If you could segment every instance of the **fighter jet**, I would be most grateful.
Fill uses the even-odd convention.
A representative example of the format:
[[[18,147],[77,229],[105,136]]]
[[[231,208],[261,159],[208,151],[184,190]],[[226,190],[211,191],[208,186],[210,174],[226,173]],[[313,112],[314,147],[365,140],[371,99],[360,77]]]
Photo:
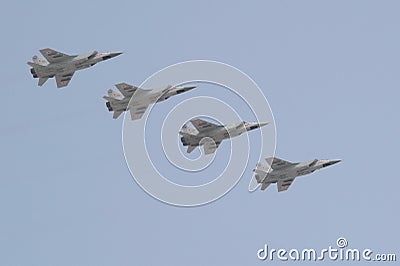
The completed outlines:
[[[176,86],[176,87],[169,85],[165,88],[160,89],[148,90],[142,89],[135,86],[130,85],[126,83],[120,83],[115,85],[119,91],[108,90],[108,96],[102,97],[107,100],[106,105],[109,111],[114,111],[113,118],[115,119],[119,117],[122,112],[129,110],[132,120],[137,120],[141,118],[150,104],[157,103],[165,100],[172,96],[180,94],[196,88],[196,86],[185,86],[187,87]]]
[[[58,89],[59,88],[67,86],[75,71],[91,67],[97,63],[117,56],[123,53],[119,52],[112,52],[100,53],[96,51],[80,55],[67,55],[49,48],[40,50],[40,52],[45,58],[41,58],[35,55],[32,59],[34,61],[26,63],[32,67],[30,71],[34,78],[39,78],[38,86],[42,86],[49,78],[55,77]]]
[[[214,153],[224,139],[226,139],[241,135],[242,133],[259,128],[268,124],[267,122],[258,123],[256,122],[245,122],[245,121],[234,124],[228,125],[219,125],[200,119],[194,119],[190,121],[194,128],[184,125],[179,133],[182,137],[181,136],[181,141],[184,146],[188,146],[187,153],[191,153],[195,148],[199,146],[203,146],[205,155]]]
[[[320,160],[316,159],[311,161],[294,163],[290,162],[274,157],[265,158],[269,165],[265,165],[258,163],[256,167],[253,171],[257,182],[262,184],[261,186],[261,190],[265,190],[271,183],[277,183],[278,192],[286,191],[293,182],[297,176],[306,175],[312,173],[316,170],[335,164],[342,160]]]

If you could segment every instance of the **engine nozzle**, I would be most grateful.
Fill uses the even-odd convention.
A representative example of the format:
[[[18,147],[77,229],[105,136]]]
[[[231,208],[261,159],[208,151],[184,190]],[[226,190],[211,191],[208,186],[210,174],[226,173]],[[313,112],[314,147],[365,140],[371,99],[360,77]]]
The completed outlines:
[[[181,141],[184,146],[188,146],[189,144],[186,140],[186,138],[185,137],[181,137]]]
[[[106,102],[106,105],[109,111],[113,111],[113,109],[110,103],[111,102]]]

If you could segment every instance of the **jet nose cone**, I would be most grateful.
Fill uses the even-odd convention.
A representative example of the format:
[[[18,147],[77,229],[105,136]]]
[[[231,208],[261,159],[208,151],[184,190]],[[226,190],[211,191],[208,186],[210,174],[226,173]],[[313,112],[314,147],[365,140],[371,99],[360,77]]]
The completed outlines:
[[[122,54],[122,52],[110,52],[105,54],[102,56],[102,57],[104,61],[115,57]]]
[[[176,94],[178,94],[186,92],[191,90],[197,87],[195,86],[186,86],[182,87],[176,87],[172,88],[172,91],[175,91]],[[168,92],[171,89],[167,89]]]
[[[112,57],[115,57],[120,55],[124,53],[121,52],[114,52],[110,53],[111,58]]]
[[[198,86],[187,86],[183,88],[186,90],[191,90],[197,87]]]
[[[259,128],[268,124],[268,122],[244,122],[244,125],[247,131],[253,130]]]
[[[330,160],[322,165],[324,166],[323,167],[331,166],[331,165],[341,162],[341,160],[339,159],[335,160]]]

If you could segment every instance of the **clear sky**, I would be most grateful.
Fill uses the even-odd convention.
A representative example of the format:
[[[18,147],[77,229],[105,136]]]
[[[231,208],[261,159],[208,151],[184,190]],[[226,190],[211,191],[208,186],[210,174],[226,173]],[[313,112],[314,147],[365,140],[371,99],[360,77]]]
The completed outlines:
[[[352,248],[369,248],[379,252],[395,252],[399,258],[399,174],[398,165],[399,137],[400,37],[399,1],[256,1],[250,4],[227,1],[203,1],[199,2],[175,1],[137,3],[119,0],[106,2],[68,1],[2,1],[0,21],[2,56],[1,74],[3,115],[0,126],[1,162],[0,189],[0,265],[258,265],[272,263],[259,261],[255,252],[266,244],[274,248],[324,248],[335,243],[338,237],[345,236]],[[146,194],[133,180],[124,160],[121,137],[123,119],[113,120],[101,97],[117,82],[140,84],[153,73],[171,64],[193,59],[210,59],[230,64],[244,71],[260,86],[270,103],[275,119],[277,134],[276,155],[293,162],[321,158],[343,159],[341,163],[296,180],[286,193],[278,193],[274,185],[263,192],[249,193],[247,189],[251,176],[251,166],[234,190],[213,204],[192,208],[175,207],[163,203]],[[109,50],[124,51],[123,55],[75,74],[68,87],[58,90],[53,79],[40,88],[31,76],[27,63],[38,50],[48,47],[70,54]],[[199,92],[190,92],[179,100],[189,98]],[[334,265],[338,263],[327,261],[320,265]]]

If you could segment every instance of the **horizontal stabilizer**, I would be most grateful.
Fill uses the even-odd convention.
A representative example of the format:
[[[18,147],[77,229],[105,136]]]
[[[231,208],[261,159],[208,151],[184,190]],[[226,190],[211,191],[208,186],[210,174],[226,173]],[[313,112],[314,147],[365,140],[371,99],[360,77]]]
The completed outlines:
[[[38,85],[38,86],[42,86],[48,79],[49,78],[39,78]]]
[[[261,190],[263,191],[272,183],[262,183]]]
[[[197,146],[188,146],[187,153],[191,153],[196,147]]]
[[[123,112],[124,111],[115,111],[113,115],[113,119],[117,119]]]
[[[124,97],[121,92],[115,91],[111,89],[109,89],[108,92],[107,91],[109,97],[117,100],[122,100]]]

